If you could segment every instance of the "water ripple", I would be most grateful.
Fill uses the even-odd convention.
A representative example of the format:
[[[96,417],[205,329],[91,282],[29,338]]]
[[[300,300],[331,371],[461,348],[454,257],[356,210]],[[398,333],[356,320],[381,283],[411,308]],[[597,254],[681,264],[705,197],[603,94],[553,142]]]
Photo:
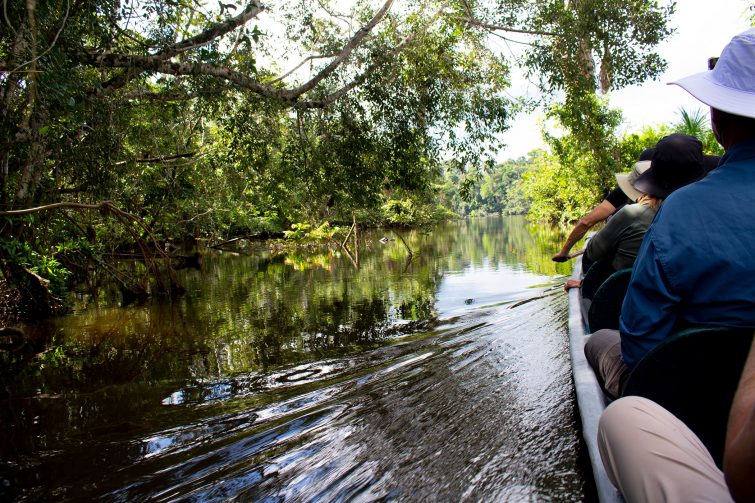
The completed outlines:
[[[102,499],[112,501],[361,501],[394,500],[400,501],[579,500],[584,495],[577,460],[577,439],[564,317],[564,296],[554,288],[544,287],[486,305],[468,304],[465,310],[456,309],[432,330],[396,337],[391,344],[367,351],[219,379],[201,379],[165,392],[161,400],[163,413],[172,419],[172,425],[124,440],[114,436],[81,448],[81,459],[98,449],[98,459],[89,461],[91,482],[58,479],[58,492],[70,500]],[[66,458],[49,451],[48,467],[62,466]],[[39,491],[39,499],[52,495]]]
[[[365,354],[296,366],[261,377],[240,377],[234,388],[243,390],[245,378],[273,390],[287,386],[295,396],[241,413],[222,415],[191,425],[143,438],[143,458],[117,475],[136,482],[107,494],[110,499],[122,501],[147,498],[157,500],[223,501],[234,498],[259,501],[430,500],[461,500],[580,499],[581,488],[575,462],[574,414],[562,319],[541,313],[558,309],[563,298],[546,290],[528,302],[473,308],[424,336]],[[244,401],[243,391],[223,399]]]

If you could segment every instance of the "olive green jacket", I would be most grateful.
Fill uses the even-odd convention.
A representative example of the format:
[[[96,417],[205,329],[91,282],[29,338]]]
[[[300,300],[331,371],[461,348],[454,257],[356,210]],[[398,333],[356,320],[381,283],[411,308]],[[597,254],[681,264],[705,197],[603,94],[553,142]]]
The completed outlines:
[[[599,232],[589,240],[586,251],[587,257],[594,261],[610,261],[615,270],[632,267],[647,229],[653,220],[657,210],[650,208],[646,203],[626,205],[613,215]]]

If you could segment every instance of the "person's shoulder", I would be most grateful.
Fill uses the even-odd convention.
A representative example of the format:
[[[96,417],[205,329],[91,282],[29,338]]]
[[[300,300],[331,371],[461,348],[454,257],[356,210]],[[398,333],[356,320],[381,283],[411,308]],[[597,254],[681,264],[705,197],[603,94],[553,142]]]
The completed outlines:
[[[620,208],[627,204],[630,200],[629,199],[620,187],[616,186],[612,191],[610,191],[603,200],[607,201],[615,207]]]
[[[608,221],[614,223],[626,220],[632,218],[633,214],[633,206],[637,206],[634,203],[629,205],[625,205],[620,208],[612,215]]]
[[[707,183],[705,178],[699,181],[676,190],[665,199],[658,210],[652,226],[657,229],[665,229],[660,233],[670,235],[679,232],[687,232],[688,224],[692,225],[691,216],[699,213],[693,209],[697,207],[708,207],[711,201],[711,197],[715,198]]]
[[[633,203],[628,205],[624,206],[620,211],[624,217],[635,218],[639,216],[648,212],[654,211],[646,204]],[[619,215],[618,211],[616,215]]]
[[[729,148],[723,157],[719,165],[728,161],[732,161],[737,162],[741,161],[749,164],[755,163],[755,139],[747,139],[736,144]]]

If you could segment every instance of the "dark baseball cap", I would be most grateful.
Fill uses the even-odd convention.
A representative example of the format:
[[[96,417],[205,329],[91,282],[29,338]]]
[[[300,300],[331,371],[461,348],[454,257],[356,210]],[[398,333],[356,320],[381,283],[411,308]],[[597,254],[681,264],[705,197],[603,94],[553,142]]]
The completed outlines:
[[[702,144],[696,137],[689,135],[676,133],[661,138],[656,145],[651,161],[651,167],[636,179],[633,186],[640,192],[656,197],[664,198],[679,188],[698,180],[706,174],[703,164],[704,158],[702,151]]]

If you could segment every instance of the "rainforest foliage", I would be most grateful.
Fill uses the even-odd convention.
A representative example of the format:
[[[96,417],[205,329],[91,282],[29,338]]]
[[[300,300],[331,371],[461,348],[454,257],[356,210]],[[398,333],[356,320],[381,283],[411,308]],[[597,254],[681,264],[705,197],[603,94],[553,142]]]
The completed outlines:
[[[611,147],[611,171],[596,165],[596,160],[588,146],[561,124],[560,133],[543,132],[548,147],[547,151],[533,151],[526,157],[498,164],[480,176],[478,182],[471,188],[467,197],[462,197],[458,189],[458,175],[447,174],[443,202],[459,214],[473,216],[493,213],[512,214],[527,214],[531,220],[564,224],[577,220],[597,204],[616,185],[614,173],[628,172],[643,150],[655,145],[660,138],[672,133],[683,133],[695,136],[702,141],[704,154],[724,155],[710,128],[708,113],[700,109],[689,111],[680,108],[677,122],[646,126],[640,131],[625,133],[619,132],[620,112],[596,102],[603,109],[602,116],[608,119],[602,132],[605,143]]]
[[[531,102],[512,99],[506,92],[514,66],[541,84],[542,105],[559,96],[560,103],[552,112],[569,132],[562,149],[553,154],[562,164],[579,144],[582,175],[589,188],[603,184],[623,162],[608,139],[618,117],[602,108],[597,94],[660,76],[666,65],[654,49],[671,31],[667,26],[674,4],[660,5],[654,0],[607,0],[388,1],[205,2],[201,0],[7,0],[3,4],[0,55],[0,259],[4,277],[28,299],[77,279],[90,278],[93,270],[112,277],[131,293],[178,291],[171,277],[163,273],[165,241],[192,237],[212,241],[290,230],[292,224],[320,225],[323,221],[409,224],[448,216],[444,201],[468,194],[494,165],[499,133],[513,126],[512,117]],[[524,171],[523,161],[512,161],[498,178],[483,182],[479,196],[489,198]],[[484,206],[483,211],[520,212],[528,205],[512,192]],[[492,49],[491,36],[527,43],[522,53],[514,56]],[[122,270],[117,258],[138,252],[145,266]]]

